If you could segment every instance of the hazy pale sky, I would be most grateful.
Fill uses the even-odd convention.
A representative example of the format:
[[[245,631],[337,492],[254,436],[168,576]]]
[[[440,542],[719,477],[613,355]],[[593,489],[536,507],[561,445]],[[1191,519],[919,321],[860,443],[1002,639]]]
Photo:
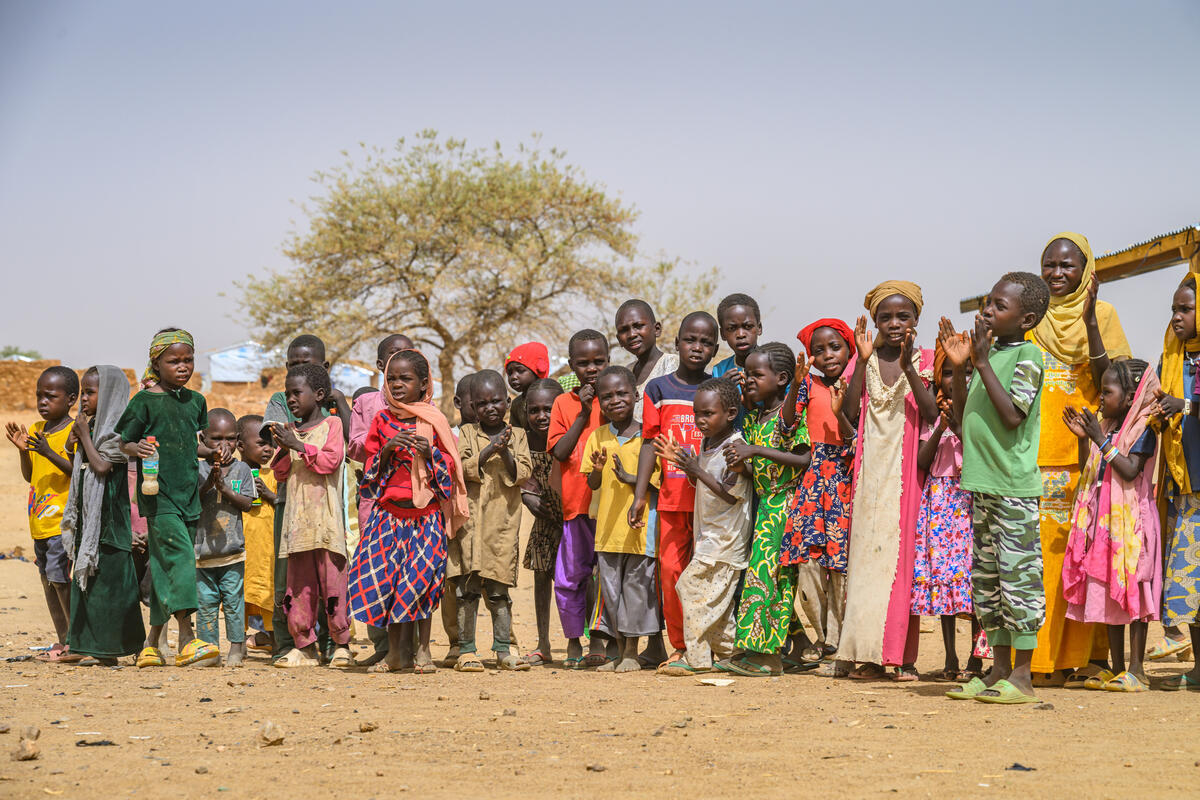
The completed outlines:
[[[1047,237],[1066,228],[1087,234],[1098,254],[1200,221],[1200,3],[1190,0],[1129,2],[666,4],[476,3],[101,3],[10,0],[0,4],[0,259],[9,297],[0,320],[0,342],[38,349],[77,368],[100,362],[140,365],[151,333],[167,324],[189,328],[202,352],[243,340],[248,321],[234,318],[233,280],[286,262],[279,249],[289,230],[305,224],[297,204],[313,193],[312,172],[340,162],[339,151],[363,143],[383,145],[427,127],[481,145],[524,140],[532,131],[640,211],[641,248],[724,270],[724,291],[749,291],[763,302],[767,338],[795,344],[795,332],[818,315],[858,316],[865,290],[886,277],[915,280],[926,289],[921,343],[932,346],[937,315],[957,315],[958,299],[986,291],[1002,271],[1035,268]],[[1104,286],[1101,296],[1115,302],[1138,356],[1157,357],[1179,269]]]

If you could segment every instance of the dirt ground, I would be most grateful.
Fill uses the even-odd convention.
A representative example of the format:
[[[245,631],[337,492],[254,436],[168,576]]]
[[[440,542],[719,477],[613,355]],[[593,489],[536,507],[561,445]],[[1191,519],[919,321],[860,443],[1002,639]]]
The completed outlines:
[[[363,798],[401,796],[691,796],[778,791],[838,797],[878,796],[983,797],[1002,795],[1107,797],[1192,795],[1200,778],[1200,696],[1155,691],[1135,696],[1054,689],[1039,691],[1047,706],[1006,708],[944,699],[945,683],[856,683],[801,675],[766,680],[742,679],[720,688],[646,672],[617,676],[540,667],[532,672],[385,676],[320,668],[286,672],[270,668],[260,655],[244,668],[155,669],[63,667],[27,661],[0,664],[0,798],[131,796],[147,788],[174,797],[282,797],[298,790],[311,797]],[[52,639],[33,558],[0,560],[0,658],[21,658]],[[14,448],[0,442],[0,552],[30,545],[24,513],[25,495]],[[515,593],[517,634],[522,643],[534,640],[531,581],[526,574]],[[934,620],[925,620],[920,669],[940,667],[941,645]],[[37,761],[8,760],[26,725],[41,728]],[[281,727],[286,737],[278,746],[260,747],[258,731],[269,720]],[[1185,666],[1174,662],[1151,668],[1153,678],[1179,673]],[[1016,762],[1034,771],[1013,771]]]

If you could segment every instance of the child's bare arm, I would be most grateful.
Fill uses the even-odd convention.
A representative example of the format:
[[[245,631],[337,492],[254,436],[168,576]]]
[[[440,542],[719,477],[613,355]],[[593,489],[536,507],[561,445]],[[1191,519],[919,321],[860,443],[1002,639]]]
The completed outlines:
[[[947,427],[948,421],[944,413],[939,418],[930,437],[921,442],[918,452],[918,467],[923,472],[927,472],[932,464],[940,442]]]
[[[244,513],[250,511],[253,505],[253,498],[242,494],[233,490],[222,474],[222,479],[218,482],[217,487],[218,491],[222,497],[226,499],[240,511]],[[215,467],[212,474],[216,473]]]
[[[718,480],[715,475],[700,466],[699,457],[684,451],[675,462],[694,480],[700,482],[716,496],[724,502],[731,505],[739,502],[739,498],[730,493],[729,489],[736,485],[737,475],[730,470],[727,474],[728,483],[724,483]]]
[[[910,329],[901,348],[900,358],[901,366],[918,406],[922,419],[926,422],[932,422],[938,418],[939,412],[934,391],[921,378],[913,358],[915,343],[915,333]]]
[[[1089,442],[1095,443],[1102,453],[1115,453],[1109,463],[1111,467],[1122,480],[1132,481],[1138,477],[1144,468],[1147,458],[1146,454],[1121,454],[1104,436],[1099,421],[1093,412],[1086,407],[1079,411],[1069,406],[1064,409],[1064,422],[1072,432],[1079,436],[1081,469],[1085,466],[1090,451]]]
[[[593,386],[585,385],[579,390],[579,398],[582,405],[575,419],[567,430],[550,450],[555,459],[561,462],[565,462],[569,459],[589,421],[595,395]]]
[[[93,473],[100,477],[106,477],[115,466],[98,452],[90,435],[90,430],[86,424],[77,424],[74,428],[79,445],[83,450],[89,466]]]
[[[810,368],[803,352],[799,352],[797,356],[793,378],[780,411],[782,421],[788,429],[794,428],[796,417],[796,408],[799,386],[808,376]]]
[[[1001,421],[1009,429],[1015,429],[1021,425],[1027,416],[1015,404],[1008,388],[1002,384],[992,368],[988,357],[992,342],[992,336],[981,316],[977,316],[975,328],[971,338],[972,356],[976,370]]]
[[[856,422],[860,413],[862,393],[865,382],[866,364],[874,351],[875,343],[867,331],[867,316],[860,316],[856,324],[854,334],[857,356],[855,367],[844,399],[843,408],[847,417],[852,423]]]
[[[590,463],[590,470],[587,474],[587,483],[590,490],[595,491],[599,489],[601,485],[603,476],[603,471],[607,462],[607,451],[603,448],[597,448],[591,452]]]
[[[628,524],[632,527],[636,528],[644,526],[645,522],[644,512],[652,474],[657,457],[654,446],[653,440],[644,440],[640,450],[637,468],[637,480],[634,492],[634,498],[628,514]]]

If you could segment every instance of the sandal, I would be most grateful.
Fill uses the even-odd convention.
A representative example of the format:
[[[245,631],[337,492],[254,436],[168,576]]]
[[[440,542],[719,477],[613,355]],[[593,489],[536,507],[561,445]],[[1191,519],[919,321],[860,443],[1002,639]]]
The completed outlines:
[[[1184,673],[1179,675],[1168,678],[1163,681],[1159,688],[1166,691],[1181,691],[1196,692],[1200,691],[1200,680],[1192,679],[1188,673]]]
[[[924,674],[923,679],[934,682],[964,682],[969,680],[971,676],[966,677],[962,677],[964,671],[958,670],[951,670],[943,668],[929,672]]]
[[[289,668],[314,667],[319,666],[319,660],[305,655],[300,649],[294,648],[286,654],[277,659],[273,662],[273,666],[277,668]]]
[[[485,671],[483,664],[478,658],[475,653],[461,653],[453,668],[455,671],[467,673],[480,673]]]
[[[135,663],[137,668],[158,667],[165,666],[165,660],[160,650],[155,647],[150,646],[142,649],[139,653]]]
[[[1129,692],[1131,693],[1147,691],[1147,686],[1136,676],[1128,671],[1124,671],[1103,685],[1103,690],[1114,692]]]
[[[782,670],[777,671],[765,665],[761,665],[750,661],[744,656],[725,661],[720,663],[725,665],[724,670],[746,677],[762,678],[767,677],[776,677],[782,674]]]
[[[418,663],[414,665],[413,670],[414,674],[422,675],[427,674],[433,674],[438,672],[438,668],[431,659],[430,661],[422,663]]]
[[[564,659],[563,664],[564,669],[571,670],[579,670],[583,669],[583,657],[568,657]]]
[[[530,664],[520,657],[509,652],[502,654],[496,653],[496,660],[497,668],[502,671],[527,671],[531,668]]]
[[[1060,671],[1056,671],[1052,673],[1033,673],[1031,681],[1034,688],[1081,688],[1083,678],[1080,681],[1080,686],[1068,686],[1068,678]]]
[[[982,679],[978,677],[972,677],[966,684],[945,693],[946,697],[950,699],[957,700],[973,699],[988,688]]]
[[[352,667],[356,664],[348,648],[344,646],[340,646],[335,649],[330,658],[328,665],[331,668],[336,668],[343,669]]]
[[[787,674],[799,674],[817,669],[823,663],[818,659],[814,660],[798,659],[788,658],[782,658],[783,672]]]
[[[215,645],[204,641],[196,637],[181,649],[175,658],[175,667],[185,667],[190,665],[216,661],[219,657],[219,648]]]
[[[908,682],[917,682],[921,680],[920,673],[913,667],[906,667],[902,666],[896,668],[894,673],[891,675],[891,679],[895,682],[903,683]]]
[[[1145,658],[1149,660],[1162,660],[1174,655],[1180,661],[1190,660],[1191,652],[1191,642],[1187,639],[1173,639],[1165,637],[1145,654]]]
[[[1025,694],[1007,680],[1003,679],[996,682],[993,686],[974,696],[975,701],[993,704],[1022,704],[1041,703],[1040,699],[1033,696]],[[995,692],[995,694],[987,695],[983,692]]]
[[[531,667],[552,665],[552,659],[538,649],[529,653],[525,656],[525,660]]]
[[[395,670],[384,660],[381,659],[368,667],[367,672],[371,674],[387,674],[393,672],[402,672],[403,670],[399,668]]]
[[[656,674],[661,675],[675,677],[687,677],[712,671],[712,667],[694,667],[682,660],[673,660],[665,663],[656,670]]]
[[[590,653],[582,659],[583,666],[579,669],[593,668],[600,667],[609,662],[608,656],[598,653]]]
[[[848,674],[849,679],[864,681],[880,680],[886,677],[887,673],[881,665],[872,663],[867,663],[859,666]]]
[[[844,679],[851,673],[851,662],[836,660],[831,661],[823,661],[815,674],[821,677],[837,679]]]
[[[69,646],[60,644],[55,644],[48,651],[38,654],[34,659],[46,663],[61,663],[72,664],[77,663],[83,660],[84,656],[76,654],[70,652]]]

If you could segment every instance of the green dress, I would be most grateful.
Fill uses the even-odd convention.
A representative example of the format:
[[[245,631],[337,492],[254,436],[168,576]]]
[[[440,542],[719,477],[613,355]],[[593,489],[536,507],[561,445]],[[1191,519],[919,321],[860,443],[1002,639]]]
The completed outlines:
[[[798,571],[796,566],[781,567],[781,546],[791,498],[804,471],[761,457],[751,459],[754,487],[758,500],[748,566],[745,575],[737,622],[736,648],[753,653],[777,653],[785,644],[795,598]],[[809,442],[806,411],[798,418],[795,430],[786,432],[778,412],[755,411],[743,420],[743,436],[748,444],[787,451]]]
[[[145,633],[139,599],[139,585],[131,551],[132,537],[128,488],[128,472],[125,464],[115,464],[105,481],[100,523],[99,555],[96,570],[89,578],[87,589],[81,589],[77,580],[71,581],[70,620],[67,643],[73,653],[101,658],[116,658],[137,653],[143,644]],[[80,538],[76,537],[76,545],[72,560],[77,555]],[[82,515],[82,493],[77,500]]]
[[[147,518],[149,566],[151,576],[150,605],[151,626],[164,624],[176,613],[195,611],[198,606],[195,565],[194,537],[201,510],[198,488],[197,433],[207,427],[207,407],[203,395],[185,388],[162,392],[139,391],[130,401],[114,429],[124,442],[136,442],[149,436],[157,437],[159,456],[159,494],[146,496],[142,491],[142,474],[138,476],[138,502],[141,513]]]

